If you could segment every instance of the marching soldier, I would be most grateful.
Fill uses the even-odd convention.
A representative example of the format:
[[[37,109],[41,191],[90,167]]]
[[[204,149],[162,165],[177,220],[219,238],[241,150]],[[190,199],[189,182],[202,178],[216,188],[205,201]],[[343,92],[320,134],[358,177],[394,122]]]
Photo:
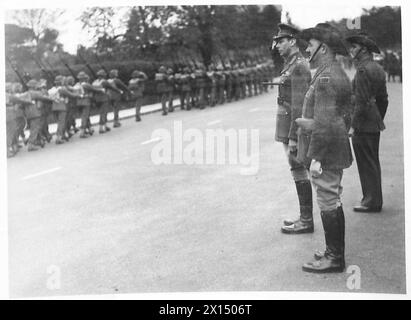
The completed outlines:
[[[180,79],[181,101],[181,109],[187,108],[185,109],[190,111],[191,107],[190,98],[191,87],[190,72],[191,74],[189,67],[185,67],[183,70],[183,74],[182,74]]]
[[[28,141],[28,151],[36,151],[39,149],[38,146],[44,147],[44,143],[41,138],[42,120],[42,108],[44,102],[49,102],[53,103],[54,100],[45,95],[38,89],[39,85],[37,81],[31,78],[26,84],[29,90],[19,96],[21,99],[33,101],[33,104],[25,104],[25,113],[28,123],[30,129],[30,133]]]
[[[343,169],[350,167],[352,160],[352,156],[348,136],[348,130],[345,119],[351,108],[351,85],[348,77],[336,59],[336,54],[347,55],[348,53],[337,30],[325,23],[320,23],[315,27],[301,31],[301,37],[308,42],[307,51],[310,55],[310,64],[317,70],[310,83],[310,87],[305,95],[302,116],[296,122],[300,128],[299,136],[298,159],[309,166],[313,184],[316,189],[318,205],[321,211],[321,217],[325,235],[326,248],[324,253],[316,253],[313,260],[303,265],[303,271],[320,273],[329,272],[342,272],[345,267],[345,219],[341,201]]]
[[[49,143],[51,142],[52,136],[49,131],[49,125],[48,121],[49,117],[52,113],[52,103],[50,102],[42,102],[42,110],[41,123],[42,121],[41,128],[42,128],[40,134],[43,140],[48,142]],[[46,96],[48,96],[47,84],[47,80],[42,78],[39,82],[39,88],[42,94]]]
[[[111,106],[113,110],[114,118],[114,122],[113,127],[116,128],[121,126],[121,123],[119,122],[119,118],[120,102],[122,98],[122,94],[125,92],[129,92],[128,88],[118,77],[118,69],[114,69],[109,72],[109,76],[108,83],[113,87],[119,89],[117,90],[108,90],[109,100]]]
[[[169,112],[173,112],[174,110],[173,104],[175,85],[175,81],[174,72],[172,68],[168,68],[167,71],[167,94],[168,110]]]
[[[93,135],[93,129],[91,128],[90,117],[90,111],[92,104],[93,95],[96,94],[104,93],[103,89],[98,87],[98,88],[90,84],[90,77],[84,72],[82,71],[78,73],[77,78],[79,81],[75,84],[74,89],[76,94],[81,96],[77,99],[76,104],[80,111],[81,122],[80,131],[80,138],[86,138],[89,136]]]
[[[110,90],[122,94],[122,91],[111,85],[106,79],[107,75],[105,71],[102,69],[96,73],[97,77],[98,78],[93,81],[92,85],[96,88],[100,89],[100,91],[94,93],[94,101],[99,111],[100,118],[99,123],[99,134],[103,134],[111,130],[107,125],[107,116],[110,100],[109,102],[109,98],[108,91]]]
[[[245,64],[246,63],[242,62],[239,68],[239,72],[240,90],[240,98],[242,99],[246,98],[246,77]]]
[[[354,211],[361,212],[380,212],[382,208],[383,202],[381,182],[381,170],[379,158],[379,150],[380,132],[385,129],[383,120],[385,116],[388,104],[388,98],[386,84],[386,78],[384,70],[377,62],[373,61],[373,53],[381,53],[375,42],[371,37],[364,33],[360,33],[346,38],[347,42],[351,44],[350,52],[357,70],[353,82],[353,91],[355,98],[355,103],[350,132],[360,178],[363,196],[360,205],[354,207]]]
[[[191,100],[190,104],[190,108],[193,107],[193,108],[197,107],[198,103],[197,96],[197,76],[195,72],[195,67],[193,66],[190,71],[190,85],[191,89],[190,94],[190,100]]]
[[[209,104],[212,108],[213,107],[217,104],[217,75],[215,71],[215,67],[213,63],[211,63],[208,68],[209,68],[207,75],[210,88],[210,93]]]
[[[70,138],[76,133],[80,130],[76,128],[76,119],[77,105],[76,103],[78,98],[68,98],[68,109],[67,116],[66,131],[66,135]],[[65,77],[64,82],[64,87],[69,91],[73,93],[76,93],[74,87],[75,81],[74,77],[70,75],[70,76]]]
[[[218,103],[220,104],[224,104],[225,100],[225,93],[226,81],[226,77],[224,71],[224,69],[222,65],[218,65],[217,70],[217,76],[218,96]]]
[[[254,80],[250,64],[248,63],[247,67],[245,68],[246,80],[246,84],[248,91],[248,97],[252,97],[253,95],[253,84]]]
[[[184,110],[183,99],[183,94],[181,88],[182,86],[181,79],[183,71],[181,67],[178,67],[177,71],[174,75],[174,79],[175,83],[174,85],[175,93],[178,97],[180,101],[180,109],[183,110]]]
[[[53,99],[52,111],[55,115],[57,122],[57,128],[55,144],[63,144],[65,139],[67,141],[69,140],[66,138],[64,139],[66,130],[67,123],[67,119],[69,108],[69,99],[74,99],[82,97],[71,92],[64,86],[64,77],[60,75],[55,77],[55,86],[48,90],[49,97]]]
[[[19,149],[20,148],[22,147],[19,143],[19,137],[22,137],[23,141],[23,143],[27,143],[25,136],[24,130],[26,126],[27,120],[26,122],[25,112],[24,114],[25,105],[23,104],[18,104],[18,107],[16,113],[16,131],[15,142]],[[22,93],[23,89],[23,86],[19,83],[14,83],[12,87],[12,93],[18,96]]]
[[[168,114],[167,106],[168,88],[167,80],[168,78],[166,73],[166,69],[164,66],[160,66],[158,73],[155,74],[156,87],[156,91],[159,96],[159,100],[161,101],[162,109],[163,110],[162,115],[165,116]]]
[[[128,89],[130,92],[130,100],[134,102],[135,110],[136,110],[135,121],[141,121],[140,112],[143,100],[143,95],[145,84],[148,78],[146,74],[145,73],[141,71],[135,70],[132,74],[128,85]]]
[[[279,88],[277,102],[277,108],[275,140],[282,143],[287,158],[298,195],[300,210],[300,214],[298,219],[284,221],[284,225],[281,229],[282,233],[291,234],[312,233],[314,229],[313,219],[312,190],[306,166],[297,160],[297,125],[294,120],[301,117],[304,97],[309,85],[311,79],[311,75],[308,63],[303,57],[297,44],[297,36],[299,32],[296,28],[286,24],[278,24],[279,31],[275,38],[274,36],[272,50],[278,50],[284,61],[284,67],[282,71],[278,82]]]
[[[240,76],[238,68],[238,64],[235,64],[232,73],[234,89],[234,95],[235,101],[238,101],[240,99],[241,95],[241,91]]]
[[[226,92],[226,96],[227,100],[228,103],[232,101],[233,91],[233,78],[230,65],[226,65],[226,69],[224,72],[226,79],[226,89],[225,87]]]
[[[203,65],[201,65],[195,70],[196,90],[196,95],[197,105],[200,109],[204,109],[205,107],[205,100],[206,80],[206,72]]]

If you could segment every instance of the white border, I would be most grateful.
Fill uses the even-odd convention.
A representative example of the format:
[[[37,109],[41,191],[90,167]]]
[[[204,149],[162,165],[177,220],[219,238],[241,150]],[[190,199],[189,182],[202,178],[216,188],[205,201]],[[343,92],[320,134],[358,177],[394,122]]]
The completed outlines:
[[[156,300],[171,299],[176,300],[180,299],[184,300],[191,299],[197,300],[204,299],[244,299],[248,300],[295,299],[379,299],[410,299],[410,287],[411,260],[408,248],[411,242],[410,219],[408,215],[410,204],[409,199],[405,196],[406,263],[407,287],[408,295],[390,294],[301,292],[226,292],[204,293],[195,292],[191,293],[150,293],[76,296],[54,297],[46,299],[112,299],[116,300],[123,299]],[[0,184],[0,298],[8,298],[8,261],[6,187],[7,165],[5,142],[5,112],[0,112],[0,138],[2,142],[0,149],[0,175],[1,179]],[[382,1],[378,0],[345,0],[335,2],[344,3],[347,7],[351,4],[369,6],[376,6],[393,5],[402,7],[402,31],[403,69],[404,77],[403,88],[410,88],[410,82],[409,77],[411,73],[409,57],[410,51],[410,37],[405,36],[405,30],[411,30],[411,15],[409,2],[402,0],[393,1],[389,0]],[[301,0],[275,1],[262,0],[258,1],[215,1],[208,0],[203,2],[197,1],[162,1],[156,0],[152,1],[110,0],[83,0],[80,6],[121,6],[144,5],[187,4],[214,4],[218,5],[229,4],[287,4],[291,3],[309,7],[310,2]],[[65,0],[38,0],[34,1],[22,0],[14,0],[0,3],[1,12],[0,17],[0,61],[5,61],[4,52],[4,14],[4,9],[14,9],[32,7],[41,8],[45,7],[62,8],[77,7],[75,3],[69,3]],[[410,194],[411,190],[407,185],[410,178],[410,167],[406,164],[410,163],[410,147],[411,143],[410,128],[406,124],[411,123],[411,112],[409,108],[411,104],[411,90],[403,90],[404,153],[405,195]],[[4,63],[0,63],[0,71],[2,75],[0,82],[0,88],[4,88]],[[315,0],[315,6],[324,5],[330,5],[331,1],[321,0]],[[0,90],[0,106],[5,106],[4,95],[4,90]]]

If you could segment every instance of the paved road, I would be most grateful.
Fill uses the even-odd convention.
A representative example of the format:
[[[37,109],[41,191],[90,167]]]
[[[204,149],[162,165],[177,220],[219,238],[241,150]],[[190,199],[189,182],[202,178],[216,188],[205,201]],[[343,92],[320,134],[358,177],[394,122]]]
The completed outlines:
[[[119,129],[84,140],[76,138],[64,145],[49,145],[43,150],[34,153],[20,152],[17,157],[8,160],[10,287],[13,296],[43,296],[48,295],[194,291],[350,291],[347,286],[348,274],[312,275],[301,271],[301,264],[310,259],[314,250],[323,248],[323,234],[318,208],[315,207],[315,233],[311,235],[289,236],[279,232],[283,218],[297,215],[297,198],[281,145],[273,142],[275,121],[273,103],[276,99],[276,90],[267,94],[204,110],[178,111],[164,118],[158,113],[145,116],[140,124],[128,118]],[[361,271],[361,292],[405,293],[404,196],[402,126],[402,88],[400,84],[389,84],[390,104],[386,122],[387,128],[382,137],[381,152],[385,201],[383,213],[377,214],[357,214],[350,209],[361,197],[356,164],[344,172],[344,201],[346,216],[346,265],[358,265]],[[173,131],[174,122],[181,120],[183,129],[194,128],[205,134],[205,129],[259,129],[259,169],[256,175],[243,175],[243,165],[154,165],[150,154],[159,141],[151,141],[153,130],[161,128]],[[61,289],[51,290],[56,283],[59,275]]]

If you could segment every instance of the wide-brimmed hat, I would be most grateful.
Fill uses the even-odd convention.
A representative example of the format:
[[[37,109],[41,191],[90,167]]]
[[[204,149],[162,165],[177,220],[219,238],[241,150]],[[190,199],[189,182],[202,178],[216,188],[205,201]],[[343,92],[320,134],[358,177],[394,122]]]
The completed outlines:
[[[348,53],[347,49],[342,41],[342,37],[339,31],[334,27],[327,23],[318,23],[315,27],[302,30],[299,36],[302,39],[308,41],[311,39],[315,39],[325,44],[332,49],[334,53],[346,56]]]
[[[375,41],[371,36],[364,32],[359,32],[361,33],[353,34],[345,38],[346,41],[350,43],[355,43],[365,47],[371,52],[380,53],[380,50],[377,45]]]

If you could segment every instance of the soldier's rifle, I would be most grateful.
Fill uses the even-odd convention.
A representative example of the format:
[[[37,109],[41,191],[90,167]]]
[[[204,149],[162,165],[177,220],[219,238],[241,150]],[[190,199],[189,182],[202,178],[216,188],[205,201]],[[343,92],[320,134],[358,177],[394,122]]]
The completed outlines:
[[[79,80],[76,75],[73,69],[71,69],[71,68],[67,62],[67,61],[64,60],[61,56],[62,55],[59,55],[59,59],[61,62],[67,69],[73,77],[77,83],[78,81],[79,83]]]
[[[96,52],[95,55],[96,60],[100,67],[101,68],[105,71],[108,76],[109,74],[109,72],[106,68],[101,62]]]
[[[31,57],[32,59],[42,72],[49,84],[50,85],[52,85],[54,81],[54,77],[52,73],[53,72],[48,71],[44,66],[41,61],[40,61],[33,55],[31,55]]]
[[[78,56],[85,65],[90,72],[93,78],[96,79],[97,79],[97,75],[95,71],[94,70],[83,57],[80,53],[81,52],[77,52]]]
[[[24,89],[26,91],[28,90],[28,86],[27,86],[26,82],[23,77],[20,73],[17,68],[14,64],[9,57],[6,56],[6,59],[12,69],[16,74]]]

